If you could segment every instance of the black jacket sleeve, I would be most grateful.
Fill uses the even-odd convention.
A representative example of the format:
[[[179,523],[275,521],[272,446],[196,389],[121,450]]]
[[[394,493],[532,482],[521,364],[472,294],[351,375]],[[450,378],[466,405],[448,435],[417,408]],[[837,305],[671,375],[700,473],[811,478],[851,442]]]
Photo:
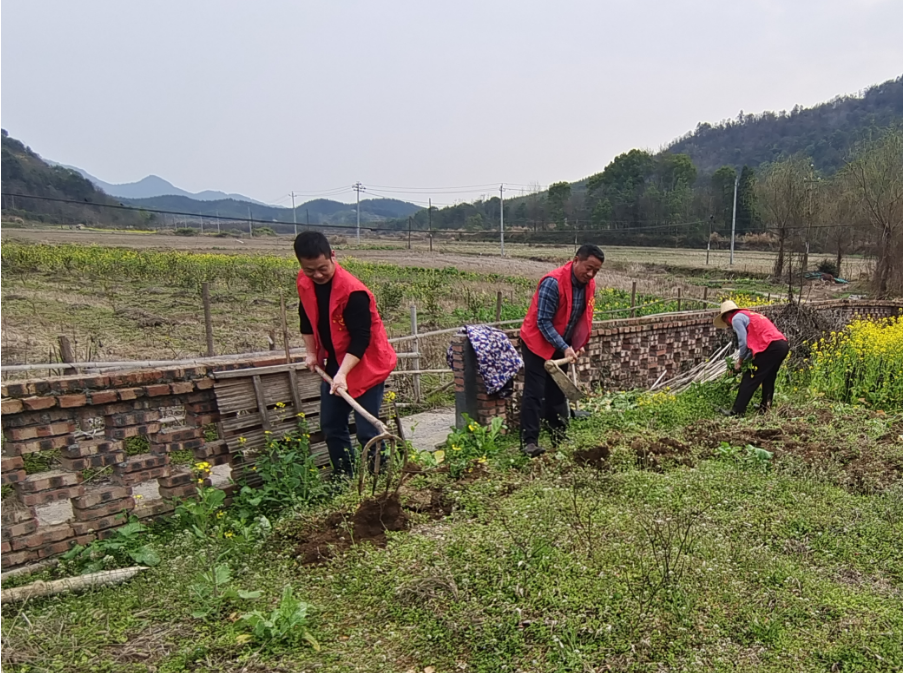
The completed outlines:
[[[372,323],[370,311],[370,297],[365,291],[356,291],[351,293],[343,313],[343,317],[350,336],[350,341],[347,352],[352,355],[361,358],[369,345],[371,337],[371,331]]]

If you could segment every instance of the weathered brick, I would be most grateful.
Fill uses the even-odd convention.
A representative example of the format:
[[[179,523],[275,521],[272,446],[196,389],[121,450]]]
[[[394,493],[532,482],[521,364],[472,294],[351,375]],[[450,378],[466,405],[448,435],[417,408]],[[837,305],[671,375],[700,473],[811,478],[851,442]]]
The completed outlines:
[[[191,393],[194,389],[194,383],[190,381],[183,381],[179,382],[175,382],[171,384],[171,388],[172,394],[184,394]]]
[[[5,472],[20,469],[24,467],[24,460],[19,456],[4,456],[2,459],[2,472]]]
[[[51,423],[61,420],[67,420],[71,419],[73,412],[57,408],[37,412],[31,411],[27,411],[11,416],[5,416],[3,419],[3,428],[16,428]]]
[[[202,431],[201,428],[193,427],[175,427],[162,430],[155,436],[154,441],[159,443],[174,442],[180,442],[196,438],[200,436]]]
[[[125,512],[118,514],[113,514],[108,516],[87,521],[76,521],[71,523],[71,526],[76,535],[82,535],[97,531],[106,529],[121,525],[128,521],[128,516]]]
[[[30,426],[6,429],[4,433],[7,439],[13,441],[25,441],[33,439],[69,434],[75,431],[76,427],[73,420]]]
[[[104,431],[109,439],[120,440],[136,436],[147,436],[159,432],[160,427],[160,423],[151,423],[146,425],[132,426],[120,428],[108,428]]]
[[[134,498],[128,497],[118,500],[113,500],[97,506],[85,509],[77,508],[73,509],[76,521],[88,521],[113,515],[134,509],[136,505]]]
[[[212,456],[228,454],[229,450],[226,442],[220,440],[218,441],[205,443],[203,446],[196,448],[194,454],[197,459],[204,459]]]
[[[30,520],[10,526],[3,527],[2,534],[3,539],[10,539],[28,536],[35,532],[37,528],[37,521],[35,518]]]
[[[91,440],[79,440],[75,443],[61,449],[61,456],[68,458],[80,458],[103,453],[117,453],[123,451],[123,444],[119,441],[113,441],[106,439],[95,439]]]
[[[180,499],[191,498],[197,496],[197,485],[193,483],[189,483],[183,485],[169,488],[161,487],[159,489],[159,493],[162,498],[171,499]]]
[[[91,393],[90,400],[92,405],[96,405],[107,404],[115,402],[118,400],[118,393],[114,390],[110,390],[108,391],[99,391]]]
[[[72,473],[60,470],[49,470],[28,476],[24,482],[20,485],[21,492],[30,493],[46,490],[61,488],[76,485],[81,482],[81,476]]]
[[[93,488],[84,495],[77,498],[73,499],[73,507],[77,509],[86,509],[110,502],[127,498],[131,496],[131,489],[123,486],[106,486]]]
[[[128,459],[118,465],[115,469],[116,474],[125,474],[131,472],[147,470],[164,466],[169,464],[170,457],[165,454],[146,453],[129,457]]]
[[[43,438],[20,442],[7,442],[5,445],[5,450],[8,454],[19,455],[58,448],[66,447],[75,441],[73,435],[63,435],[63,436]]]
[[[130,388],[125,388],[117,390],[119,399],[124,401],[137,399],[137,398],[145,396],[145,391],[143,387],[134,387]]]
[[[197,390],[205,390],[212,389],[215,383],[214,379],[205,377],[197,380],[194,382]]]
[[[144,518],[156,516],[170,512],[174,510],[175,506],[172,500],[162,499],[158,499],[144,504],[133,510],[132,514],[139,518]]]
[[[83,495],[84,491],[84,487],[80,485],[76,486],[71,486],[59,489],[25,493],[17,491],[19,501],[26,506],[34,506],[74,498]],[[17,490],[20,485],[15,483]]]
[[[70,394],[58,396],[58,403],[61,408],[69,408],[83,406],[87,404],[87,396],[82,393],[78,394]]]
[[[166,466],[154,468],[149,470],[115,474],[111,475],[111,480],[115,483],[120,485],[129,486],[142,482],[169,476],[170,472],[170,468],[167,464]]]
[[[12,540],[12,548],[17,551],[28,549],[36,549],[65,539],[73,536],[73,529],[68,523],[39,527],[35,532],[30,535]]]
[[[195,480],[191,472],[185,471],[183,472],[179,472],[170,476],[161,478],[158,481],[161,488],[173,488],[187,484],[194,484]]]
[[[152,397],[170,394],[170,386],[167,384],[158,384],[154,385],[146,386],[145,391],[147,396]]]
[[[3,399],[0,403],[0,409],[3,415],[20,413],[25,407],[21,400],[15,399]]]
[[[55,407],[57,403],[57,399],[52,396],[40,397],[26,397],[21,400],[25,408],[28,410],[36,411]]]
[[[4,570],[25,564],[29,562],[37,559],[37,553],[31,550],[8,553],[4,553],[2,558],[3,568]]]
[[[27,475],[24,469],[2,472],[2,484],[4,485],[18,483],[24,481]]]
[[[104,420],[106,427],[122,427],[145,424],[159,420],[161,416],[160,412],[155,410],[135,411],[133,410],[129,413],[118,413],[106,416]]]
[[[18,506],[18,503],[12,502],[13,503],[4,504],[0,518],[4,527],[14,525],[31,519],[35,516],[33,508],[29,507]]]
[[[71,458],[61,457],[59,461],[62,468],[71,471],[79,471],[87,469],[95,469],[117,464],[121,462],[125,459],[125,455],[122,451],[118,453],[100,453],[80,458]]]
[[[77,544],[87,545],[94,539],[94,535],[89,534],[76,537],[46,545],[36,550],[36,558],[41,559],[59,555],[64,553],[70,550]]]

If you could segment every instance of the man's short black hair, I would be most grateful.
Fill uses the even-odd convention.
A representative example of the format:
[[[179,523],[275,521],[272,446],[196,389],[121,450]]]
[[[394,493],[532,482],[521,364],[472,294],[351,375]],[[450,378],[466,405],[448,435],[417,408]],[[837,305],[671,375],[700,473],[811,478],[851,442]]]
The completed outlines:
[[[599,247],[593,244],[584,244],[576,251],[576,256],[579,260],[583,261],[591,256],[597,258],[599,261],[604,263],[605,258],[604,253]]]
[[[296,256],[299,260],[304,259],[316,259],[324,255],[327,259],[331,257],[332,253],[331,247],[325,235],[319,232],[311,231],[299,233],[294,242],[294,249]]]

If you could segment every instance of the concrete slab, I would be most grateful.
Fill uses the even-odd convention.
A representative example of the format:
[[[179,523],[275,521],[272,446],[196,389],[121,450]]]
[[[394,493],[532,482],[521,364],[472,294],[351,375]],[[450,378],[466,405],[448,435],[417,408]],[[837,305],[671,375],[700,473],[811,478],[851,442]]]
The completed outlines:
[[[417,451],[432,451],[444,443],[454,427],[455,419],[455,408],[443,408],[407,416],[401,419],[406,439],[411,442]]]

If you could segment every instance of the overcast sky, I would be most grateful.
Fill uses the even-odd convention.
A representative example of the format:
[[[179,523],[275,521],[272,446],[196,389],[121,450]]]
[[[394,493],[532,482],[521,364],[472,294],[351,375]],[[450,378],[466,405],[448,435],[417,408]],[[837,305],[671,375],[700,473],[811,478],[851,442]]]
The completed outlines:
[[[616,155],[635,147],[655,150],[704,121],[714,122],[745,113],[809,106],[903,74],[902,0],[619,0],[535,2],[411,2],[141,1],[3,0],[2,9],[2,126],[44,157],[80,167],[104,181],[121,184],[155,173],[184,189],[237,192],[268,203],[290,204],[289,191],[353,201],[352,183],[361,180],[371,194],[444,204],[497,192],[502,181],[516,191],[560,180],[574,181],[601,170]]]

